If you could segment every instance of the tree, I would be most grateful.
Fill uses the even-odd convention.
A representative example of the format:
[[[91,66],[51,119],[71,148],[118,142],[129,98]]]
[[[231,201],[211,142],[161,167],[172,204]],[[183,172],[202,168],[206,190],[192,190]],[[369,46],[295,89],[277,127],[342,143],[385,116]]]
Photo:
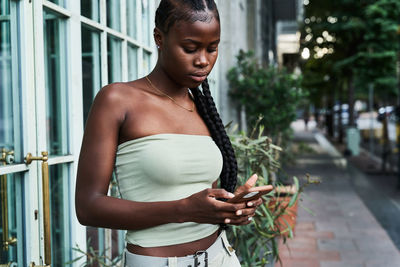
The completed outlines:
[[[321,65],[318,69],[310,68],[310,64],[303,64],[304,82],[310,77],[336,77],[338,87],[334,90],[347,91],[347,101],[349,105],[349,123],[354,124],[353,112],[354,96],[357,92],[362,96],[366,95],[367,84],[373,84],[377,90],[379,99],[392,98],[396,93],[396,54],[398,50],[398,42],[396,36],[398,21],[400,14],[400,0],[350,0],[322,1],[310,0],[309,4],[305,6],[305,19],[302,31],[302,47],[308,49],[311,53],[311,60],[320,61],[311,65]],[[326,96],[326,91],[321,87],[324,83],[313,84],[304,83],[304,87]]]

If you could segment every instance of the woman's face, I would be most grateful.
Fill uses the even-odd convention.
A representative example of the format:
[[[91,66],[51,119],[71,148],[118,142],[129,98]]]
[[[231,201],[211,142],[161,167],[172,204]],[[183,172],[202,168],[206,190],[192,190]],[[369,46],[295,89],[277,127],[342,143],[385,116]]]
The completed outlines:
[[[161,38],[159,43],[160,49],[159,59],[162,67],[169,77],[177,83],[182,86],[191,88],[199,86],[206,78],[211,71],[216,61],[218,54],[218,47],[220,40],[220,24],[213,15],[211,21],[204,22],[198,21],[193,23],[182,21],[176,23],[172,26],[167,34],[160,33]]]

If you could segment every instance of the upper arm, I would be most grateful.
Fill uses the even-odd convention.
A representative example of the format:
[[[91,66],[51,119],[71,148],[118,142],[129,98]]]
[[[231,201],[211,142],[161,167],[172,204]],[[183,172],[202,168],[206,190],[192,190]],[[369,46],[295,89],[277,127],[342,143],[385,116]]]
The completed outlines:
[[[126,111],[124,109],[124,99],[117,85],[109,85],[101,90],[96,97],[92,105],[87,121],[84,133],[80,154],[78,166],[76,190],[76,200],[77,204],[88,200],[97,195],[107,195],[109,184],[113,171],[116,151],[118,143],[119,131],[120,127],[124,120]]]

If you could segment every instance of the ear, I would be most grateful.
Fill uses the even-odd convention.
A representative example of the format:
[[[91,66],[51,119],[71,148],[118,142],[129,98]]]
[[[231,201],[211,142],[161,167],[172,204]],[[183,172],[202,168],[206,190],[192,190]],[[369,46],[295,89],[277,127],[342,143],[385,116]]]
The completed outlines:
[[[157,47],[161,48],[163,43],[164,38],[164,34],[161,30],[156,27],[155,26],[153,34],[154,38],[154,40],[156,44]]]

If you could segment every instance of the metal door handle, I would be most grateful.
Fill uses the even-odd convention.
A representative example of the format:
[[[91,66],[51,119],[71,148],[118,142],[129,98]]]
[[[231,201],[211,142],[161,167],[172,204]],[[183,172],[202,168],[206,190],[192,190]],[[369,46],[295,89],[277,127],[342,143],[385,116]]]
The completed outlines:
[[[0,161],[2,161],[4,165],[9,164],[15,163],[14,162],[14,152],[13,150],[9,151],[4,148],[2,148],[1,151],[1,156]]]
[[[50,203],[49,182],[49,178],[48,155],[48,151],[43,151],[41,157],[35,157],[29,152],[25,158],[25,163],[29,165],[34,160],[42,160],[42,180],[43,202],[43,214],[44,226],[45,258],[45,266],[51,266],[51,240],[50,217]],[[32,261],[31,266],[36,266]]]
[[[1,175],[1,184],[0,188],[1,192],[0,191],[1,197],[2,219],[3,230],[2,234],[3,244],[3,250],[4,250],[8,251],[10,245],[15,245],[17,242],[17,238],[13,237],[9,237],[8,213],[8,197],[7,176],[5,175]],[[5,165],[13,163],[14,157],[14,151],[8,151],[4,148],[2,148],[0,162],[3,162],[3,165]],[[0,267],[2,267],[2,265],[0,265]],[[10,265],[5,265],[8,266]]]

